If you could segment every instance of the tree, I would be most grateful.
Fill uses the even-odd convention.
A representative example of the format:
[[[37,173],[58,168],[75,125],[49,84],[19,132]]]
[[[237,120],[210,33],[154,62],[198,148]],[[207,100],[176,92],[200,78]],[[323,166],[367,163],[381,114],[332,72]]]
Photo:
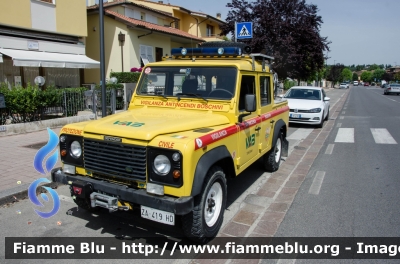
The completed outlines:
[[[361,77],[362,81],[367,82],[371,82],[372,78],[372,72],[368,71],[364,71],[361,75]]]
[[[382,69],[377,69],[373,72],[372,77],[375,81],[376,78],[376,81],[382,80],[382,77],[386,71]]]
[[[344,65],[340,64],[335,65],[331,66],[329,72],[327,76],[327,80],[332,82],[332,86],[334,86],[334,84],[340,81],[341,81],[341,74],[344,68]]]
[[[352,76],[352,73],[350,69],[346,68],[344,68],[341,73],[341,81],[343,81],[350,80]]]
[[[356,67],[356,71],[360,71],[364,69],[364,65],[357,65]]]
[[[378,69],[380,67],[376,64],[372,64],[371,66],[370,64],[369,70],[372,70],[370,71]]]
[[[391,73],[385,72],[382,77],[381,79],[386,81],[389,82],[393,80],[393,75]]]
[[[397,72],[394,76],[394,78],[392,79],[396,80],[396,82],[400,80],[400,72]]]
[[[358,81],[358,77],[357,73],[353,73],[352,77],[352,81]]]
[[[244,41],[250,46],[254,52],[263,52],[275,58],[274,69],[282,79],[289,77],[306,80],[324,67],[324,51],[329,51],[328,42],[327,37],[321,37],[319,33],[322,22],[322,18],[317,15],[317,6],[312,4],[306,4],[305,0],[260,0],[253,2],[249,2],[245,0],[234,0],[226,6],[232,9],[228,13],[225,25],[221,26],[222,34],[234,33],[235,25],[236,21],[253,21],[253,39]]]

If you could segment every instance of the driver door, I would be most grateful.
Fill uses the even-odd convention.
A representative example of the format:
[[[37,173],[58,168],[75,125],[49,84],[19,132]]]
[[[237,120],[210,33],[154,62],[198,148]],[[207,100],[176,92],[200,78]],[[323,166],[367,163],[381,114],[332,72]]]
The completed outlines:
[[[244,117],[240,125],[241,128],[239,134],[238,147],[239,157],[236,162],[240,170],[246,168],[250,161],[256,157],[258,152],[259,135],[259,131],[261,123],[257,124],[256,117],[258,117],[257,110],[249,115]],[[238,109],[239,115],[245,113],[245,94],[256,94],[256,75],[246,75],[241,76],[241,82],[239,94],[239,98]],[[258,106],[258,102],[256,105]]]

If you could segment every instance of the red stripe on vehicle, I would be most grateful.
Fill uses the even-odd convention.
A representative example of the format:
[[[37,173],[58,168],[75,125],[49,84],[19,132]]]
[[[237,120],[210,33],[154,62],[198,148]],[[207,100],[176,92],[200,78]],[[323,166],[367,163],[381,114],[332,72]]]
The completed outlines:
[[[195,150],[206,146],[212,143],[217,141],[234,134],[238,132],[238,128],[240,128],[236,125],[234,125],[214,132],[200,137],[195,139]]]
[[[227,137],[231,135],[235,134],[240,131],[251,127],[261,123],[261,122],[265,121],[285,112],[289,111],[289,107],[286,106],[262,115],[245,121],[237,125],[234,125],[214,132],[200,137],[195,139],[195,150],[202,148],[210,144]]]

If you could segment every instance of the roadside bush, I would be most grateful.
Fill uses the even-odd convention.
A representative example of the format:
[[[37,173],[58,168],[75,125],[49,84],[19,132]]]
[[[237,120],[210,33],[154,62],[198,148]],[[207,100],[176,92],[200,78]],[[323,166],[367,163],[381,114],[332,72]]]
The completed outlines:
[[[118,81],[118,83],[137,83],[141,72],[111,72],[110,74],[110,78],[112,77],[116,77]]]
[[[10,90],[5,83],[0,83],[0,93],[4,94],[6,109],[0,109],[0,125],[6,124],[8,118],[13,123],[22,123],[42,120],[49,113],[62,113],[67,116],[76,115],[78,111],[82,111],[86,108],[84,93],[87,89],[83,87],[58,89],[54,87],[48,87],[44,90],[42,90],[36,86],[28,84],[26,88],[20,87],[12,87]]]
[[[284,90],[287,90],[294,86],[298,85],[297,84],[295,81],[291,81],[287,79],[284,81]]]

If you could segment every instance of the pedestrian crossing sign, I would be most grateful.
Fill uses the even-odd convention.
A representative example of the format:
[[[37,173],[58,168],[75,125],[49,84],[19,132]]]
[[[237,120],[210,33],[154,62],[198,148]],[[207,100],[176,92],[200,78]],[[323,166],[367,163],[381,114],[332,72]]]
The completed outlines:
[[[244,39],[251,38],[253,37],[252,22],[241,22],[239,23],[235,23],[235,35],[237,40],[240,39]]]

